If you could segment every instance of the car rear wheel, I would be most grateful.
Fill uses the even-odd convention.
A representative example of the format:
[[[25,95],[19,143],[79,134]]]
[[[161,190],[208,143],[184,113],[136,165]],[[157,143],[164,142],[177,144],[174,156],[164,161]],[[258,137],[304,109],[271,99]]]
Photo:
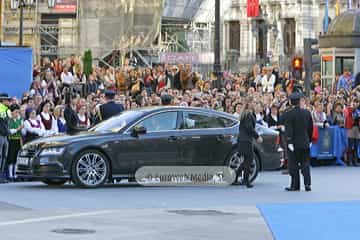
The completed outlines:
[[[43,179],[42,182],[47,185],[52,186],[61,186],[65,184],[68,180],[66,179]]]
[[[73,164],[72,169],[72,176],[74,184],[79,187],[92,188],[96,188],[101,186],[107,181],[109,177],[110,171],[109,163],[106,157],[101,152],[94,150],[87,150],[78,155],[78,156]]]
[[[243,165],[244,157],[239,154],[238,150],[233,150],[230,154],[227,162],[229,167],[233,169],[235,170],[233,171],[240,171],[243,169]],[[257,154],[254,154],[254,158],[251,164],[250,170],[250,174],[249,179],[250,183],[254,182],[257,176],[260,169],[260,162],[259,158]],[[240,174],[238,181],[241,182],[243,181],[243,176],[244,175]]]

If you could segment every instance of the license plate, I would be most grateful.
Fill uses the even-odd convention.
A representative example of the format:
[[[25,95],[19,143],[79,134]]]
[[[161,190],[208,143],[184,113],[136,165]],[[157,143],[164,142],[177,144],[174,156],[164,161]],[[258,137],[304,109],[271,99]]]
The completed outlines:
[[[29,163],[29,158],[23,157],[18,157],[17,160],[17,164],[22,165],[28,165]]]

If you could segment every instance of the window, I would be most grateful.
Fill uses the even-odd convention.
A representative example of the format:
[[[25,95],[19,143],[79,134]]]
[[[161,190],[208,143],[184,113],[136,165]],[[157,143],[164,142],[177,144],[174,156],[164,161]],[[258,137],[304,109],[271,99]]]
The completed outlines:
[[[354,64],[354,57],[336,57],[335,68],[335,74],[337,74],[342,75],[344,71],[344,68],[348,68],[353,74]]]
[[[229,119],[221,117],[214,116],[203,114],[198,113],[184,112],[184,128],[187,129],[196,129],[215,128],[219,128],[230,127],[236,124],[236,121],[234,120]]]
[[[145,127],[147,130],[147,132],[152,132],[165,131],[176,130],[177,118],[177,112],[164,112],[166,113],[161,113],[150,117],[145,119],[145,120],[138,124],[139,125]]]
[[[333,65],[333,61],[324,61],[323,59],[322,65],[323,63],[322,68],[323,72],[322,73],[323,76],[332,76],[333,74],[333,68],[332,70]]]
[[[229,46],[230,50],[233,50],[240,51],[240,24],[238,21],[234,21],[229,23],[229,33],[230,31],[229,38]]]

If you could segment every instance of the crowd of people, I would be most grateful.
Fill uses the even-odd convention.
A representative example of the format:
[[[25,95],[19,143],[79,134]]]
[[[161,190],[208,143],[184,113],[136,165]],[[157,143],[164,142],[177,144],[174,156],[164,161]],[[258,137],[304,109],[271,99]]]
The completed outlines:
[[[81,130],[87,129],[105,119],[100,110],[100,106],[110,101],[122,106],[124,110],[129,110],[149,106],[172,105],[210,108],[238,116],[241,112],[244,100],[248,96],[252,96],[255,106],[256,122],[282,132],[283,126],[280,115],[289,109],[288,95],[296,89],[302,88],[303,82],[291,79],[289,72],[280,72],[278,65],[266,66],[255,65],[249,73],[239,74],[224,72],[221,77],[220,86],[214,84],[217,78],[215,74],[206,75],[193,71],[191,64],[180,64],[176,65],[162,64],[152,67],[139,67],[131,65],[129,61],[125,61],[124,65],[118,68],[94,66],[91,73],[85,74],[80,57],[72,56],[65,59],[56,59],[51,61],[47,58],[42,59],[41,65],[35,65],[33,71],[33,81],[28,91],[25,91],[21,98],[14,98],[5,94],[0,95],[0,119],[8,116],[10,133],[3,132],[0,120],[0,135],[9,139],[7,161],[3,168],[6,166],[8,178],[12,179],[16,177],[14,167],[18,150],[23,144],[36,138],[66,133],[71,134]],[[348,147],[344,155],[346,163],[356,165],[358,157],[356,153],[360,137],[360,73],[355,76],[346,68],[342,75],[337,76],[333,89],[322,88],[320,73],[314,74],[310,94],[301,105],[311,112],[315,127],[324,128],[334,125],[347,129]],[[3,141],[0,137],[0,147]]]

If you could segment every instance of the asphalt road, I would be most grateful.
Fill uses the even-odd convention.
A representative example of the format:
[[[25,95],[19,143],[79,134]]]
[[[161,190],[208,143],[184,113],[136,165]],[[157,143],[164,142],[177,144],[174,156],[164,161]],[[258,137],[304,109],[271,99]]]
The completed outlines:
[[[272,239],[271,233],[256,207],[259,203],[325,202],[360,200],[360,191],[356,190],[360,181],[360,168],[346,167],[320,167],[312,169],[313,191],[289,193],[283,190],[289,181],[288,176],[282,175],[278,172],[265,172],[260,174],[253,189],[247,189],[241,186],[213,187],[145,187],[127,184],[109,185],[99,189],[78,189],[69,184],[62,187],[48,187],[40,183],[20,183],[0,185],[0,239],[30,239],[101,239],[122,239],[126,238],[139,239],[222,239]],[[77,230],[89,230],[88,234],[65,234],[61,233],[64,229]]]

